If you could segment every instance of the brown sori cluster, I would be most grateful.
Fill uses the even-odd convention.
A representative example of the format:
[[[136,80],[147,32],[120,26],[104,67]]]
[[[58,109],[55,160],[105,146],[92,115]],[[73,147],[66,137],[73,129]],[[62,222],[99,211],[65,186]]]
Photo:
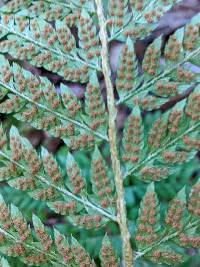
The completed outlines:
[[[23,74],[17,74],[18,80],[19,83],[21,79],[22,80],[23,80],[22,84],[24,87],[21,87],[21,89],[26,89],[25,88],[26,85],[27,87],[32,96],[32,100],[35,101],[39,102],[39,100],[43,97],[43,93],[40,87],[42,85],[38,79],[36,77],[32,76],[29,78],[25,78]]]
[[[52,7],[48,10],[45,13],[45,19],[48,21],[53,21],[55,20],[64,18],[65,13],[63,12],[66,10],[61,7],[58,7],[54,6]]]
[[[41,33],[43,38],[47,41],[50,46],[54,46],[57,42],[58,40],[58,36],[54,29],[50,24],[46,24],[44,28],[42,33]],[[33,27],[33,22],[32,25]],[[34,30],[34,27],[33,28]]]
[[[194,92],[189,96],[188,103],[187,103],[185,112],[187,116],[192,117],[190,118],[194,121],[199,121],[200,117],[200,90],[198,91]]]
[[[11,178],[9,177],[13,177],[13,179],[16,175],[18,170],[17,171],[17,167],[16,164],[12,163],[9,164],[5,167],[1,167],[0,170],[0,180],[6,181],[6,180]]]
[[[188,204],[188,208],[189,212],[195,216],[200,216],[200,184],[199,182],[193,186],[191,194],[189,200]]]
[[[76,150],[80,148],[90,148],[94,147],[95,143],[95,137],[92,135],[87,134],[84,134],[74,137],[71,138],[71,142],[70,146],[72,150]]]
[[[150,95],[148,95],[139,99],[139,106],[144,110],[150,110],[157,109],[159,107],[157,101],[158,103],[157,98],[157,97]]]
[[[27,84],[27,81],[22,73],[18,71],[17,73],[16,71],[14,78],[15,78],[15,82],[16,82],[20,92],[24,92],[26,88]]]
[[[80,194],[84,187],[85,187],[85,183],[83,178],[80,172],[80,170],[77,164],[75,162],[73,165],[69,167],[67,165],[67,172],[71,182],[73,186],[73,193],[76,194]]]
[[[168,42],[165,48],[165,50],[164,54],[166,59],[171,61],[175,61],[179,60],[181,53],[181,49],[182,45],[177,39],[175,35],[174,35],[170,37]]]
[[[53,72],[57,72],[61,71],[61,70],[67,62],[66,61],[66,60],[57,59],[53,59],[49,62],[48,66],[48,70],[52,71]]]
[[[144,17],[148,23],[150,23],[157,22],[161,17],[164,11],[165,10],[161,7],[159,7],[157,8],[145,13],[144,16]]]
[[[180,123],[183,115],[183,111],[181,110],[175,110],[171,112],[169,116],[168,123],[169,121],[168,125],[168,129],[171,135],[172,134],[177,134],[179,130]]]
[[[5,238],[4,234],[0,232],[0,244],[1,246],[3,242],[4,243],[5,242]]]
[[[74,13],[70,13],[70,14],[66,16],[66,24],[70,27],[72,27],[77,25],[79,20],[80,20],[81,13],[80,10],[76,10]]]
[[[7,24],[5,25],[9,24],[10,20],[11,18],[12,20],[12,15],[8,15],[8,14],[4,16],[3,19],[4,24]]]
[[[88,113],[91,119],[90,129],[95,130],[97,129],[101,126],[106,124],[105,111],[104,105],[101,98],[101,94],[99,86],[95,86],[89,83],[87,87],[87,91],[88,109]]]
[[[15,96],[11,96],[13,97],[9,99],[0,104],[0,109],[2,113],[8,113],[6,114],[18,111],[21,107],[21,100],[19,96],[13,95]]]
[[[143,167],[140,172],[140,174],[142,178],[142,179],[147,180],[160,181],[158,180],[165,179],[169,174],[169,172],[167,168],[161,167],[155,167],[151,166],[153,167]]]
[[[15,161],[20,161],[18,160],[22,159],[24,151],[24,147],[23,147],[19,138],[15,136],[11,136],[10,141],[10,146],[12,153],[12,159]]]
[[[160,62],[159,63],[160,57],[160,53],[159,49],[156,49],[153,44],[151,45],[150,45],[145,54],[145,56],[143,62],[143,68],[144,72],[152,76],[154,76],[157,72],[159,68]]]
[[[38,114],[39,111],[36,105],[31,105],[30,108],[23,112],[21,114],[25,121],[30,122],[32,122],[37,114]]]
[[[64,103],[67,109],[68,113],[69,116],[74,117],[78,115],[78,114],[81,110],[81,106],[78,102],[76,97],[69,93],[63,93],[62,96],[63,103]]]
[[[118,91],[128,91],[132,90],[135,84],[135,61],[134,52],[129,50],[128,47],[128,45],[125,45],[122,50],[121,58],[121,62],[120,66],[118,70],[118,75],[116,85]]]
[[[26,178],[25,177],[21,178],[16,179],[16,181],[15,181],[13,186],[23,191],[29,190],[33,191],[32,190],[36,189],[36,183],[35,179],[31,177],[30,178]]]
[[[77,69],[78,68],[74,69],[66,66],[63,67],[63,72],[62,70],[63,75],[66,80],[75,81],[73,82],[77,81],[81,81],[82,83],[86,83],[84,82],[88,81],[88,67],[89,66],[85,65],[84,66]]]
[[[101,261],[104,267],[118,267],[120,266],[115,254],[111,245],[103,244],[101,251]]]
[[[181,230],[183,227],[183,225],[181,221],[182,218],[185,210],[185,205],[182,201],[178,199],[173,199],[171,203],[165,218],[165,222],[167,227],[173,230]]]
[[[29,265],[34,265],[38,266],[40,265],[48,262],[48,260],[45,254],[43,253],[39,254],[32,255],[25,257],[25,262]]]
[[[56,90],[52,85],[48,85],[47,89],[44,92],[44,94],[49,104],[50,104],[53,109],[57,109],[59,107],[61,103],[60,99],[57,94],[56,91]],[[45,86],[45,84],[43,85],[42,83],[42,86]]]
[[[96,187],[98,194],[98,196],[101,202],[102,207],[105,208],[110,207],[108,206],[113,206],[114,202],[113,191],[110,178],[108,178],[106,171],[105,165],[104,164],[102,158],[100,158],[96,160],[93,160],[92,165],[92,170],[94,182],[95,183],[94,186]]]
[[[70,264],[73,260],[74,257],[71,249],[68,245],[64,237],[65,236],[59,235],[57,239],[55,241],[57,248],[58,252],[62,255],[65,263]]]
[[[57,8],[54,4],[54,6],[49,6],[48,3],[47,3],[43,1],[39,1],[35,3],[29,8],[29,12],[32,13],[34,13],[35,16],[41,15],[41,12],[45,13],[44,14],[45,19],[48,21],[53,21],[57,19],[61,19],[63,17],[64,13],[64,9],[58,6]]]
[[[13,245],[8,248],[6,252],[8,256],[16,257],[19,256],[23,256],[27,253],[26,252],[25,248],[22,243],[17,243]]]
[[[57,29],[57,32],[58,38],[64,49],[64,51],[69,53],[74,49],[76,48],[76,44],[75,39],[72,34],[71,32],[67,26],[66,26],[63,28]]]
[[[173,164],[178,163],[182,163],[186,161],[187,159],[188,153],[184,151],[164,151],[162,155],[163,158],[166,163],[171,163]]]
[[[128,125],[127,131],[125,133],[125,142],[123,160],[127,162],[128,161],[134,163],[138,162],[139,160],[140,153],[141,149],[142,133],[142,122],[140,117],[138,116],[130,115]]]
[[[96,229],[100,227],[101,227],[102,216],[98,215],[79,215],[81,216],[76,216],[75,219],[74,223],[82,227],[89,229],[94,229],[92,228]]]
[[[22,46],[22,44],[19,48],[18,46],[16,47],[17,53],[15,56],[17,56],[17,58],[23,60],[27,60],[31,58],[33,58],[36,53],[36,46],[33,44],[26,44],[26,46]],[[12,50],[10,48],[10,52],[13,54]]]
[[[77,203],[74,201],[69,202],[69,203],[59,201],[55,201],[57,202],[53,203],[53,206],[56,212],[57,213],[62,215],[66,215],[71,214],[76,212],[77,207]]]
[[[44,156],[43,160],[44,166],[45,169],[51,179],[54,183],[58,182],[62,180],[62,175],[60,171],[57,163],[51,154],[47,154],[49,155]]]
[[[3,149],[7,142],[6,136],[4,132],[2,127],[0,125],[0,149]]]
[[[8,230],[12,225],[11,217],[10,216],[10,212],[6,205],[4,204],[6,203],[0,203],[0,211],[1,209],[0,216],[0,222],[4,229]]]
[[[157,149],[160,147],[163,140],[166,134],[167,124],[161,119],[163,118],[159,118],[154,124],[149,133],[148,140],[148,144],[150,148]]]
[[[137,243],[141,246],[145,246],[154,243],[158,238],[158,236],[155,231],[157,221],[156,214],[157,202],[155,193],[151,192],[148,192],[145,196],[141,210],[140,216],[139,219],[139,223],[137,231],[136,238]]]
[[[59,121],[59,120],[55,115],[51,115],[47,113],[48,114],[43,115],[43,116],[40,120],[38,124],[39,129],[45,129],[50,130],[58,125]]]
[[[61,137],[66,138],[68,136],[73,136],[75,133],[75,128],[74,124],[70,123],[68,125],[64,126],[59,126],[55,128],[55,135],[56,137],[60,137],[61,139]]]
[[[124,33],[125,37],[130,37],[134,39],[138,39],[142,36],[145,35],[146,31],[146,29],[145,25],[141,24],[142,25],[138,24],[137,23],[136,27],[132,27],[125,30],[124,29]]]
[[[52,187],[47,188],[49,189],[41,189],[36,192],[35,195],[34,195],[36,199],[41,200],[54,200],[56,196],[56,192],[54,188]]]
[[[110,26],[115,25],[119,27],[122,27],[124,23],[124,18],[126,5],[125,1],[111,0],[110,3],[110,8],[109,12],[111,17],[108,23]]]
[[[7,7],[7,11],[13,13],[11,12],[15,12],[17,11],[24,6],[27,6],[28,3],[27,0],[11,0],[13,1],[9,1],[6,6]]]
[[[131,6],[137,10],[138,11],[143,11],[141,10],[145,7],[144,3],[145,5],[145,0],[130,0],[130,2]]]
[[[186,149],[193,150],[191,149],[200,150],[200,139],[196,138],[194,138],[190,137],[186,135],[183,137],[183,141],[184,143],[187,147],[188,148]]]
[[[181,243],[181,245],[188,248],[189,247],[198,248],[200,245],[200,237],[192,237],[188,236],[183,233],[182,232],[179,236],[179,239]]]
[[[9,65],[3,65],[2,68],[2,72],[3,80],[5,83],[9,83],[11,79],[13,76],[13,74],[11,70]]]
[[[27,222],[21,217],[16,217],[13,219],[13,223],[16,230],[18,231],[19,237],[20,238],[22,242],[26,240],[30,237],[31,237],[31,231],[27,224]]]
[[[159,95],[163,96],[168,95],[176,95],[178,92],[178,85],[176,83],[164,81],[160,80],[162,81],[159,81],[156,85],[156,89],[159,94]]]
[[[95,267],[95,265],[91,259],[88,253],[80,246],[76,246],[78,245],[74,246],[73,245],[72,249],[74,256],[76,264],[81,267]]]
[[[154,251],[150,258],[151,258],[152,261],[157,262],[166,262],[168,264],[177,264],[178,262],[182,262],[183,260],[183,256],[172,251],[168,252],[168,251],[154,250]]]
[[[83,48],[86,52],[87,58],[89,60],[93,59],[94,57],[98,57],[100,56],[99,41],[98,35],[96,33],[95,27],[93,23],[92,19],[80,17],[79,21],[80,27],[80,32],[79,34],[80,40],[82,43]]]
[[[29,149],[25,149],[24,147],[23,152],[23,157],[27,162],[29,164],[30,170],[32,174],[37,174],[40,170],[42,165],[41,161],[38,156],[35,150],[36,149],[31,148]]]
[[[3,52],[9,52],[11,50],[17,50],[17,52],[19,48],[20,50],[19,45],[16,40],[3,40],[5,41],[1,41],[0,46],[0,51]]]
[[[194,78],[194,73],[191,72],[184,69],[185,68],[179,67],[177,69],[177,77],[178,81],[183,82],[185,82],[190,83]]]
[[[44,251],[46,251],[50,250],[53,242],[49,235],[46,233],[44,229],[40,228],[36,228],[35,231],[38,237],[39,238],[42,245],[44,249]]]
[[[18,27],[20,32],[23,32],[29,24],[29,22],[26,18],[18,16],[16,16],[15,19],[15,21]]]
[[[188,25],[186,28],[185,34],[184,36],[184,40],[183,44],[185,49],[189,51],[191,51],[196,48],[195,47],[197,43],[199,36],[199,25]]]
[[[34,34],[34,38],[37,40],[41,38],[41,32],[39,30],[38,24],[35,18],[33,21],[32,19],[30,26],[31,24],[31,30],[32,30]],[[47,36],[47,33],[46,34]],[[44,37],[45,39],[45,36]]]
[[[43,1],[39,1],[35,3],[33,1],[33,5],[29,7],[29,11],[32,12],[36,13],[35,14],[35,15],[38,14],[42,14],[40,13],[45,11],[45,2]]]
[[[33,56],[35,57],[32,58],[33,64],[34,64],[39,67],[45,65],[45,68],[49,68],[48,67],[51,62],[53,62],[53,56],[51,52],[49,51],[42,51],[38,54]],[[54,70],[55,72],[55,69]]]

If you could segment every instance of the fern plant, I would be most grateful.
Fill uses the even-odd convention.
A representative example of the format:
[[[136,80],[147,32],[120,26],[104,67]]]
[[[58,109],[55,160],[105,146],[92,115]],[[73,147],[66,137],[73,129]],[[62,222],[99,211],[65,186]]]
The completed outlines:
[[[56,1],[46,0],[11,0],[1,7],[0,34],[0,113],[39,129],[47,131],[51,136],[61,138],[66,146],[65,167],[61,166],[56,157],[43,147],[36,150],[16,126],[6,129],[3,120],[0,129],[0,181],[7,185],[7,196],[0,195],[0,251],[4,257],[0,262],[0,266],[5,267],[9,266],[9,257],[15,257],[26,265],[37,266],[73,266],[82,267],[103,266],[118,266],[133,267],[142,259],[153,263],[173,265],[186,261],[189,256],[186,248],[200,248],[200,181],[187,183],[168,204],[165,212],[160,212],[160,206],[156,191],[160,181],[176,175],[179,167],[192,160],[200,148],[200,95],[199,74],[193,66],[199,66],[200,42],[200,14],[196,15],[184,26],[173,32],[164,47],[162,37],[158,37],[147,47],[141,66],[136,56],[135,47],[136,40],[146,38],[157,26],[161,17],[175,5],[180,5],[179,0],[123,0],[89,0],[60,0]],[[46,210],[46,206],[75,227],[88,231],[101,229],[104,234],[98,259],[94,259],[77,238],[68,233],[61,233],[57,224],[53,229],[46,226],[38,216]],[[138,180],[147,186],[138,213],[135,232],[130,229],[131,223],[127,215],[125,186]],[[31,222],[27,220],[26,208],[22,212],[12,202],[12,194],[18,189],[20,193],[19,203],[24,200],[27,208],[33,205],[35,210]],[[107,226],[110,222],[119,228],[121,244],[120,252],[115,252]],[[114,76],[110,61],[110,49],[115,41],[122,46],[119,57],[117,71]],[[87,151],[90,168],[89,179],[77,160],[75,154]],[[129,107],[121,136],[118,130],[117,123],[120,107]],[[77,97],[73,85],[82,86],[84,90],[84,98]],[[54,73],[61,81],[58,87],[45,74]],[[29,68],[34,66],[34,70],[46,71],[41,75],[37,75]],[[109,147],[109,155],[105,158],[104,147]],[[176,103],[164,109],[174,98]],[[106,93],[105,95],[101,84],[105,83]],[[35,201],[30,203],[31,197]]]

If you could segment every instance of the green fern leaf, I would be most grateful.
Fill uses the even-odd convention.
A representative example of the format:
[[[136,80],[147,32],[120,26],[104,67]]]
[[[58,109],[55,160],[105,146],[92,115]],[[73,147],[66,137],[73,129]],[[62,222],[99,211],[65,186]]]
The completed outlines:
[[[82,191],[85,179],[80,176],[80,169],[70,153],[67,159],[67,170],[70,180],[70,184],[66,188],[66,181],[58,165],[53,156],[43,149],[40,158],[27,139],[21,137],[15,127],[12,127],[10,131],[10,148],[3,151],[1,149],[1,155],[4,159],[7,166],[7,172],[5,175],[5,170],[6,166],[2,166],[1,175],[0,180],[8,180],[9,185],[26,192],[32,197],[38,200],[45,201],[49,207],[57,213],[64,215],[77,215],[81,212],[84,218],[90,217],[93,222],[92,226],[99,227],[105,224],[108,220],[103,219],[108,216],[109,220],[116,220],[114,213],[113,206],[115,204],[113,194],[114,186],[111,180],[107,177],[104,169],[97,169],[98,171],[97,176],[101,170],[102,172],[102,177],[100,181],[102,183],[102,194],[98,200],[97,199],[90,201],[97,193],[96,188],[94,188],[94,195],[92,198],[87,194]],[[96,149],[94,153],[98,158],[100,166],[101,168],[102,159]],[[77,224],[78,220],[74,220],[75,224]]]
[[[147,144],[144,138],[146,150],[138,157],[137,162],[133,162],[126,167],[129,171],[125,174],[125,178],[133,173],[140,178],[146,180],[161,180],[176,172],[176,169],[171,167],[176,164],[180,164],[188,161],[195,155],[195,151],[197,151],[198,147],[190,137],[198,133],[199,122],[198,120],[199,116],[198,105],[199,86],[198,85],[190,96],[187,102],[183,100],[176,104],[172,110],[161,115],[153,124],[147,134]],[[127,134],[125,131],[125,137]]]
[[[110,267],[108,266],[119,267],[120,265],[119,260],[116,255],[114,251],[110,241],[108,237],[106,236],[105,236],[102,242],[101,255],[100,254],[101,258],[102,267]]]
[[[22,215],[18,208],[12,205],[11,204],[11,208],[6,205],[1,195],[0,198],[0,205],[1,209],[0,224],[0,250],[3,254],[14,257],[19,257],[19,259],[27,265],[42,266],[74,266],[74,263],[79,264],[85,264],[88,266],[94,267],[95,265],[91,259],[89,255],[79,243],[72,237],[71,240],[71,244],[69,244],[68,240],[61,234],[56,230],[54,230],[54,239],[47,232],[43,224],[39,218],[34,215],[33,218],[34,232],[27,223],[25,219]]]
[[[142,202],[138,219],[138,223],[136,237],[138,250],[136,258],[144,257],[153,262],[171,265],[176,263],[185,261],[187,257],[177,252],[178,247],[190,248],[191,247],[199,247],[200,243],[200,239],[198,235],[197,227],[199,224],[199,199],[198,195],[199,191],[199,181],[193,186],[190,197],[187,205],[186,199],[185,188],[183,188],[171,202],[165,216],[165,224],[164,229],[155,226],[160,223],[159,215],[158,204],[155,200],[155,195],[154,188],[152,184],[149,186]],[[149,229],[152,228],[151,231],[146,229],[147,225],[152,218],[152,224],[148,225]],[[176,249],[174,251],[171,249],[170,242],[174,244]],[[198,212],[194,215],[194,211]],[[158,218],[156,222],[155,216]],[[154,197],[154,200],[150,199]],[[154,239],[155,235],[157,239]]]

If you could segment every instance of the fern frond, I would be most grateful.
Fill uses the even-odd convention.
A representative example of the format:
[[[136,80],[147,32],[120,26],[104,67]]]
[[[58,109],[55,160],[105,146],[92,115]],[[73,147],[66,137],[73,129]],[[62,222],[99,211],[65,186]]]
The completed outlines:
[[[51,21],[55,19],[60,19],[66,17],[64,16],[70,12],[72,12],[76,9],[80,9],[83,8],[90,12],[94,11],[93,2],[89,0],[90,1],[80,0],[64,1],[60,0],[56,1],[51,0],[39,1],[41,0],[27,1],[18,1],[12,0],[7,3],[7,5],[4,5],[0,10],[2,13],[11,15],[12,14],[16,14],[20,15],[22,12],[22,14],[27,16],[28,17],[37,17],[39,16],[47,20]]]
[[[172,0],[167,1],[157,0],[149,1],[151,0],[133,0],[120,2],[115,0],[113,0],[108,3],[108,21],[110,37],[110,41],[115,39],[123,41],[129,36],[132,40],[136,40],[147,36],[156,26],[163,14],[172,8],[172,6],[180,2],[179,0]]]
[[[156,39],[147,49],[142,65],[143,71],[143,75],[138,77],[138,82],[135,81],[132,85],[131,90],[125,94],[121,95],[118,101],[118,104],[125,103],[131,106],[133,105],[134,97],[138,96],[140,100],[140,107],[146,110],[158,109],[163,104],[167,102],[171,96],[182,94],[191,86],[198,82],[198,75],[191,69],[187,67],[186,62],[190,62],[199,55],[200,51],[198,43],[199,43],[199,15],[196,15],[186,27],[178,30],[172,35],[170,37],[164,51],[164,56],[165,62],[161,64],[160,58],[161,44],[161,38]],[[143,83],[140,86],[139,82],[143,79]]]
[[[136,235],[137,248],[139,249],[136,258],[144,257],[147,259],[156,263],[167,264],[171,265],[185,260],[186,256],[169,248],[169,242],[174,243],[176,247],[190,248],[195,247],[196,248],[200,246],[200,237],[198,236],[197,227],[200,223],[199,210],[199,194],[200,184],[199,181],[193,186],[188,202],[186,202],[185,188],[183,188],[171,202],[165,216],[165,224],[161,227],[159,218],[160,214],[158,206],[157,199],[153,184],[149,185],[141,206],[138,219],[138,225]]]
[[[9,99],[7,99],[0,104],[0,111],[7,114],[14,113],[14,116],[19,120],[28,122],[37,129],[45,129],[50,132],[53,136],[63,138],[65,143],[75,149],[80,148],[90,147],[94,146],[95,141],[99,139],[107,140],[107,121],[103,118],[102,114],[105,110],[103,104],[97,78],[96,79],[94,74],[90,81],[97,86],[96,93],[98,96],[99,106],[95,105],[96,98],[91,98],[90,102],[93,106],[93,110],[88,110],[88,102],[86,98],[85,107],[85,116],[81,106],[81,104],[69,88],[61,84],[60,90],[61,94],[57,93],[55,87],[51,84],[47,78],[41,77],[37,77],[25,70],[15,63],[11,66],[5,58],[1,56],[2,71],[0,74],[0,85],[13,94],[8,94]],[[95,115],[95,125],[90,127],[91,119],[94,119],[94,113]]]
[[[1,234],[0,251],[6,255],[14,257],[18,257],[23,262],[28,265],[43,266],[73,266],[82,262],[83,266],[96,266],[94,262],[91,259],[89,255],[79,243],[73,238],[71,238],[70,243],[63,235],[58,232],[58,230],[54,230],[54,239],[51,237],[41,221],[36,215],[33,215],[33,219],[34,233],[33,232],[25,219],[22,214],[16,206],[11,205],[11,207],[7,206],[4,201],[0,195],[0,204],[2,212],[0,216],[0,236]]]
[[[159,185],[160,194],[170,184],[175,194],[180,184],[171,181],[182,167],[190,166],[190,175],[194,169],[195,155],[200,147],[200,94],[199,73],[195,68],[199,66],[200,44],[200,15],[198,14],[168,37],[160,32],[168,11],[173,12],[181,5],[181,0],[113,0],[109,1],[101,0],[25,0],[4,0],[5,5],[0,8],[0,113],[5,114],[6,122],[0,125],[0,180],[2,187],[0,197],[0,251],[1,255],[14,257],[14,261],[21,260],[25,265],[44,266],[95,267],[96,263],[85,248],[72,235],[73,230],[80,228],[78,235],[93,234],[95,229],[102,233],[95,240],[103,238],[101,251],[95,243],[97,262],[103,267],[135,266],[135,260],[141,257],[154,263],[174,265],[187,260],[186,248],[200,248],[200,238],[198,234],[200,222],[200,180],[193,186],[189,197],[184,187],[169,204],[166,213],[160,212],[160,204],[152,182],[148,187],[139,209],[135,238],[131,240],[133,222],[129,223],[130,217],[134,217],[135,209],[129,213],[127,208],[135,195],[130,196],[135,190],[139,195],[142,185],[141,181],[136,183],[136,189],[124,188],[128,177],[140,179],[144,182],[160,181],[170,177],[163,187]],[[42,146],[35,150],[26,138],[22,137],[16,127],[12,126],[10,131],[5,131],[7,116],[18,120],[64,141],[65,145],[64,151],[58,151],[59,161]],[[69,222],[67,237],[55,229],[46,228],[38,216],[32,214],[31,208],[39,213],[40,203]],[[115,252],[105,231],[108,222],[116,228],[122,260]],[[144,53],[139,59],[136,53],[141,40],[148,43]],[[120,52],[117,70],[112,61],[112,53],[115,48]],[[43,74],[62,81],[57,87],[49,80]],[[8,267],[8,263],[0,257],[0,265]],[[23,198],[23,205],[19,203],[22,212],[15,205]],[[118,122],[125,125],[122,133],[118,126]],[[79,87],[86,92],[78,97]],[[137,251],[132,251],[132,241],[136,245]],[[22,213],[29,216],[30,224]],[[32,74],[37,70],[42,76]],[[178,3],[174,10],[169,9]],[[121,107],[124,113],[121,118]]]
[[[91,74],[89,82],[87,85],[85,96],[85,111],[89,118],[86,117],[86,121],[89,126],[90,124],[91,129],[96,131],[100,131],[106,135],[107,133],[107,128],[108,118],[103,99],[101,93],[97,76],[95,72]]]
[[[129,21],[130,23],[131,15],[129,11],[128,13],[128,0],[122,1],[112,0],[108,2],[108,6],[107,23],[109,27],[110,38],[109,39],[111,42],[114,38],[115,39],[119,38],[123,30],[128,23]]]
[[[78,220],[74,220],[76,225],[79,223],[87,228],[96,227],[100,227],[105,224],[108,220],[112,220],[116,221],[115,213],[112,208],[110,211],[111,203],[109,202],[105,205],[87,193],[86,188],[85,189],[85,193],[83,192],[84,182],[84,178],[80,176],[80,170],[72,155],[69,154],[67,161],[67,168],[71,182],[68,187],[65,179],[57,163],[52,156],[47,151],[43,149],[40,158],[27,139],[21,137],[15,127],[12,127],[10,131],[10,148],[4,143],[1,147],[0,154],[4,161],[0,169],[0,180],[6,180],[10,186],[14,187],[20,190],[25,191],[33,198],[46,202],[49,207],[57,213],[73,217],[73,215],[80,215],[84,218],[91,216],[89,221],[84,219],[85,223],[80,222],[83,219]],[[106,178],[105,191],[113,182],[108,178]],[[110,191],[106,194],[111,195],[112,191]],[[107,198],[107,196],[105,195],[101,197]],[[91,220],[94,223],[91,225]]]
[[[98,71],[102,69],[96,64],[92,63],[89,57],[87,59],[84,57],[85,51],[77,48],[75,42],[74,37],[70,30],[64,21],[56,21],[55,28],[49,23],[41,19],[30,19],[25,16],[14,16],[9,17],[6,15],[1,19],[0,27],[7,39],[0,42],[0,51],[3,53],[9,53],[14,58],[26,60],[31,64],[39,67],[43,67],[46,69],[57,73],[66,79],[74,82],[79,81],[83,83],[88,80],[88,71],[90,68]],[[88,20],[93,30],[95,27],[88,13]],[[84,31],[84,25],[80,23],[79,27],[80,31]],[[84,19],[81,15],[80,19]],[[70,41],[68,42],[69,37]]]
[[[154,186],[152,183],[148,188],[145,196],[142,202],[140,207],[138,220],[137,222],[138,226],[136,236],[136,243],[137,247],[139,250],[143,250],[145,248],[147,244],[150,245],[158,241],[159,237],[157,234],[160,228],[159,219],[160,221],[159,214],[159,207],[157,198],[154,192]]]
[[[124,138],[122,156],[126,164],[126,172],[124,178],[125,178],[133,174],[137,177],[146,181],[159,180],[164,179],[176,171],[175,165],[189,161],[195,154],[195,153],[199,148],[198,142],[200,122],[199,121],[200,112],[199,107],[199,95],[200,86],[198,85],[190,95],[187,101],[183,100],[176,104],[171,111],[169,111],[160,116],[153,124],[149,130],[145,135],[141,121],[140,112],[136,101],[135,104],[136,106],[133,110],[133,112],[130,116],[124,131]],[[134,138],[132,137],[132,133],[135,133]],[[145,146],[145,150],[141,149]]]
[[[85,60],[94,64],[97,66],[99,65],[100,57],[100,46],[99,39],[97,33],[96,27],[93,22],[92,19],[88,13],[83,9],[79,20],[78,29],[79,41],[79,45],[84,51],[81,52],[81,55]]]
[[[136,65],[136,61],[134,51],[134,45],[131,39],[129,38],[128,38],[125,46],[123,47],[120,60],[120,66],[118,69],[118,73],[116,82],[116,86],[119,96],[121,97],[128,92],[135,86],[139,85],[139,81],[137,80]]]
[[[108,236],[105,236],[102,243],[101,254],[101,266],[104,267],[111,267],[109,266],[116,267],[120,267],[119,259],[117,257],[113,249],[109,239]]]
[[[102,206],[106,208],[111,207],[109,208],[115,207],[115,202],[114,189],[115,187],[113,182],[108,175],[108,172],[104,161],[98,148],[96,147],[92,157],[92,161],[91,166],[92,175],[91,179],[93,190],[94,191]]]

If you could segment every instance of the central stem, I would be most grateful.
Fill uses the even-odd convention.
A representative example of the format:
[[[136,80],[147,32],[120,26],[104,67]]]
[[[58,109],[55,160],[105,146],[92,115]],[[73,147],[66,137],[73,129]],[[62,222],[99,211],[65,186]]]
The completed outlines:
[[[105,81],[107,90],[107,102],[109,114],[109,139],[111,155],[112,163],[113,170],[115,178],[115,183],[117,195],[117,212],[118,222],[120,229],[122,241],[122,246],[123,256],[125,267],[133,267],[133,260],[134,262],[132,250],[130,242],[130,235],[127,224],[127,218],[126,207],[124,197],[124,192],[122,176],[120,163],[118,154],[117,143],[116,118],[117,114],[117,110],[115,105],[114,90],[113,85],[111,79],[111,71],[109,62],[108,39],[106,28],[106,23],[104,15],[102,0],[95,0],[97,7],[97,13],[99,21],[100,33],[99,33],[102,46],[101,53],[102,63],[102,67]]]

